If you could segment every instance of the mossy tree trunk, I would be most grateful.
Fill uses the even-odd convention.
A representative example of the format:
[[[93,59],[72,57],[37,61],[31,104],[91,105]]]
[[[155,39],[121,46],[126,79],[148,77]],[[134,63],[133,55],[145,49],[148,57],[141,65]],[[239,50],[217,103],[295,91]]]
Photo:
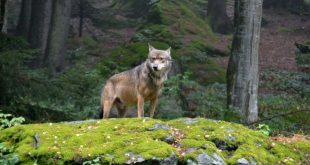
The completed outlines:
[[[5,4],[5,11],[3,21],[2,32],[8,34],[15,35],[17,32],[17,28],[20,16],[22,3],[22,0],[7,0]]]
[[[231,54],[227,71],[227,102],[228,106],[232,106],[238,108],[240,112],[242,120],[247,123],[252,122],[257,120],[258,116],[257,98],[258,82],[258,59],[259,51],[260,32],[262,13],[262,0],[235,0],[235,15],[234,22],[235,26]]]
[[[45,52],[44,62],[46,66],[48,66],[51,70],[53,74],[54,74],[61,71],[62,69],[64,59],[65,47],[68,35],[70,21],[71,11],[71,0],[54,0],[53,3],[53,7],[51,25],[49,30],[49,34],[46,51]]]
[[[29,29],[28,40],[30,44],[32,47],[40,50],[38,58],[34,61],[34,65],[37,66],[41,66],[43,63],[44,55],[47,43],[49,28],[50,28],[52,9],[52,0],[32,0],[31,13],[31,20]]]
[[[208,1],[207,12],[207,16],[210,21],[212,30],[215,32],[223,34],[226,34],[232,31],[232,22],[227,15],[226,6],[226,0],[210,0]]]

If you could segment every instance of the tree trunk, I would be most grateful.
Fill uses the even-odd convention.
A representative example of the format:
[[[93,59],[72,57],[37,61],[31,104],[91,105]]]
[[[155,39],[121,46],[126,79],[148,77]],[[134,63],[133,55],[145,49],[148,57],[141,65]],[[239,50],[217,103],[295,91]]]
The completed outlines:
[[[29,32],[28,36],[28,40],[31,46],[40,50],[40,54],[36,60],[34,61],[34,65],[37,66],[41,66],[43,62],[45,50],[46,48],[48,36],[50,25],[52,10],[52,0],[32,0],[31,13],[31,18]]]
[[[79,37],[82,37],[83,28],[84,16],[83,0],[80,0],[79,5]]]
[[[3,33],[15,35],[17,32],[17,27],[19,20],[20,14],[21,12],[22,0],[7,0],[5,6],[4,23],[3,21],[2,31]]]
[[[31,10],[32,0],[23,0],[22,3],[21,11],[19,20],[17,29],[18,33],[18,35],[20,35],[27,36],[29,31],[31,18]]]
[[[2,30],[3,25],[5,10],[5,8],[6,0],[0,0],[0,27]]]
[[[215,32],[219,33],[224,34],[230,33],[232,30],[232,22],[227,15],[226,6],[226,0],[209,0],[208,2],[207,15],[210,21],[212,30]]]
[[[71,0],[54,0],[53,3],[53,10],[52,15],[51,26],[49,30],[49,34],[47,46],[45,53],[44,63],[50,68],[53,74],[54,74],[61,71],[63,66],[64,57],[65,49],[65,45],[67,40],[70,22],[71,10],[72,5],[71,4]]]
[[[238,108],[240,112],[242,120],[247,123],[256,121],[258,118],[257,95],[258,85],[258,59],[259,51],[260,32],[262,13],[262,0],[235,0],[235,12],[234,25],[235,23],[234,35],[231,54],[227,71],[227,100],[228,106],[232,106]]]

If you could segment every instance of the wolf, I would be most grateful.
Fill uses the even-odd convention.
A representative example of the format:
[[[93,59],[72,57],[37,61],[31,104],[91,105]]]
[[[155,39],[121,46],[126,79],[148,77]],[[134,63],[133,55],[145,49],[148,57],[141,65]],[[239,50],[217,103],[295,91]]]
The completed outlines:
[[[150,101],[150,117],[153,119],[156,108],[159,96],[163,87],[165,79],[167,80],[168,73],[170,70],[172,65],[171,50],[171,46],[166,50],[160,50],[155,48],[149,44],[149,48],[148,57],[143,63],[130,70],[119,73],[114,75],[107,80],[101,94],[101,109],[103,114],[103,118],[108,118],[110,113],[111,108],[115,106],[118,111],[119,117],[125,117],[127,109],[130,106],[137,105],[137,113],[139,118],[144,117],[144,104],[146,101]]]

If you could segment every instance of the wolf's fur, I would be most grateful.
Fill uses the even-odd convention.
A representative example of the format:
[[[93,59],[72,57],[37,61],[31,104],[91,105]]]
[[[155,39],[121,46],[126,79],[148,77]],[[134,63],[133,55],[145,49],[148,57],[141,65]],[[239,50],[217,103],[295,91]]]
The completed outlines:
[[[137,104],[138,117],[144,117],[144,111],[143,107],[145,101],[151,101],[150,117],[153,117],[156,108],[158,97],[163,87],[163,82],[167,79],[167,75],[171,67],[171,63],[170,48],[166,50],[159,50],[149,45],[149,52],[148,57],[146,61],[140,65],[132,69],[115,75],[108,79],[103,89],[101,96],[101,105],[103,113],[103,118],[108,118],[110,113],[111,108],[114,106],[117,108],[119,116],[122,117],[126,116],[127,107],[132,105]]]

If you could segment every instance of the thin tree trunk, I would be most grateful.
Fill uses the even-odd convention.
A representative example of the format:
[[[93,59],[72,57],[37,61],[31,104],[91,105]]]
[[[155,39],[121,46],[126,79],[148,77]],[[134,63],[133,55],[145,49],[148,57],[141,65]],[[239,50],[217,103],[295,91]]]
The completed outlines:
[[[238,108],[240,111],[241,117],[245,123],[255,122],[258,118],[257,96],[258,84],[258,59],[259,51],[260,32],[262,13],[262,0],[235,0],[235,16],[234,25],[235,23],[234,36],[231,54],[227,71],[227,102],[228,106],[232,106]]]
[[[34,61],[34,65],[37,66],[41,66],[43,62],[45,50],[46,48],[51,19],[52,9],[52,0],[32,0],[32,4],[31,9],[32,10],[31,15],[30,27],[29,29],[28,40],[31,46],[40,50],[40,52],[38,57],[39,58]]]
[[[5,6],[4,22],[3,21],[2,31],[3,33],[15,35],[17,31],[17,27],[19,20],[21,9],[22,4],[22,0],[7,0]]]
[[[54,74],[61,71],[63,66],[65,47],[68,35],[69,28],[69,24],[71,13],[71,0],[54,0],[53,3],[53,11],[50,30],[49,29],[49,34],[47,46],[45,53],[44,63],[50,68],[53,74]]]
[[[4,19],[5,9],[6,0],[0,0],[0,28],[2,29]]]
[[[80,0],[79,5],[79,19],[80,17],[79,26],[79,37],[82,37],[83,28],[84,16],[83,0]]]
[[[221,33],[222,34],[226,34],[232,31],[232,23],[228,16],[227,17],[226,4],[226,0],[209,0],[208,3],[207,14],[208,18],[210,21],[212,30],[215,32]]]
[[[27,36],[29,31],[31,18],[31,10],[32,0],[23,0],[22,3],[21,11],[18,25],[17,29],[18,33],[18,35],[20,35]]]

